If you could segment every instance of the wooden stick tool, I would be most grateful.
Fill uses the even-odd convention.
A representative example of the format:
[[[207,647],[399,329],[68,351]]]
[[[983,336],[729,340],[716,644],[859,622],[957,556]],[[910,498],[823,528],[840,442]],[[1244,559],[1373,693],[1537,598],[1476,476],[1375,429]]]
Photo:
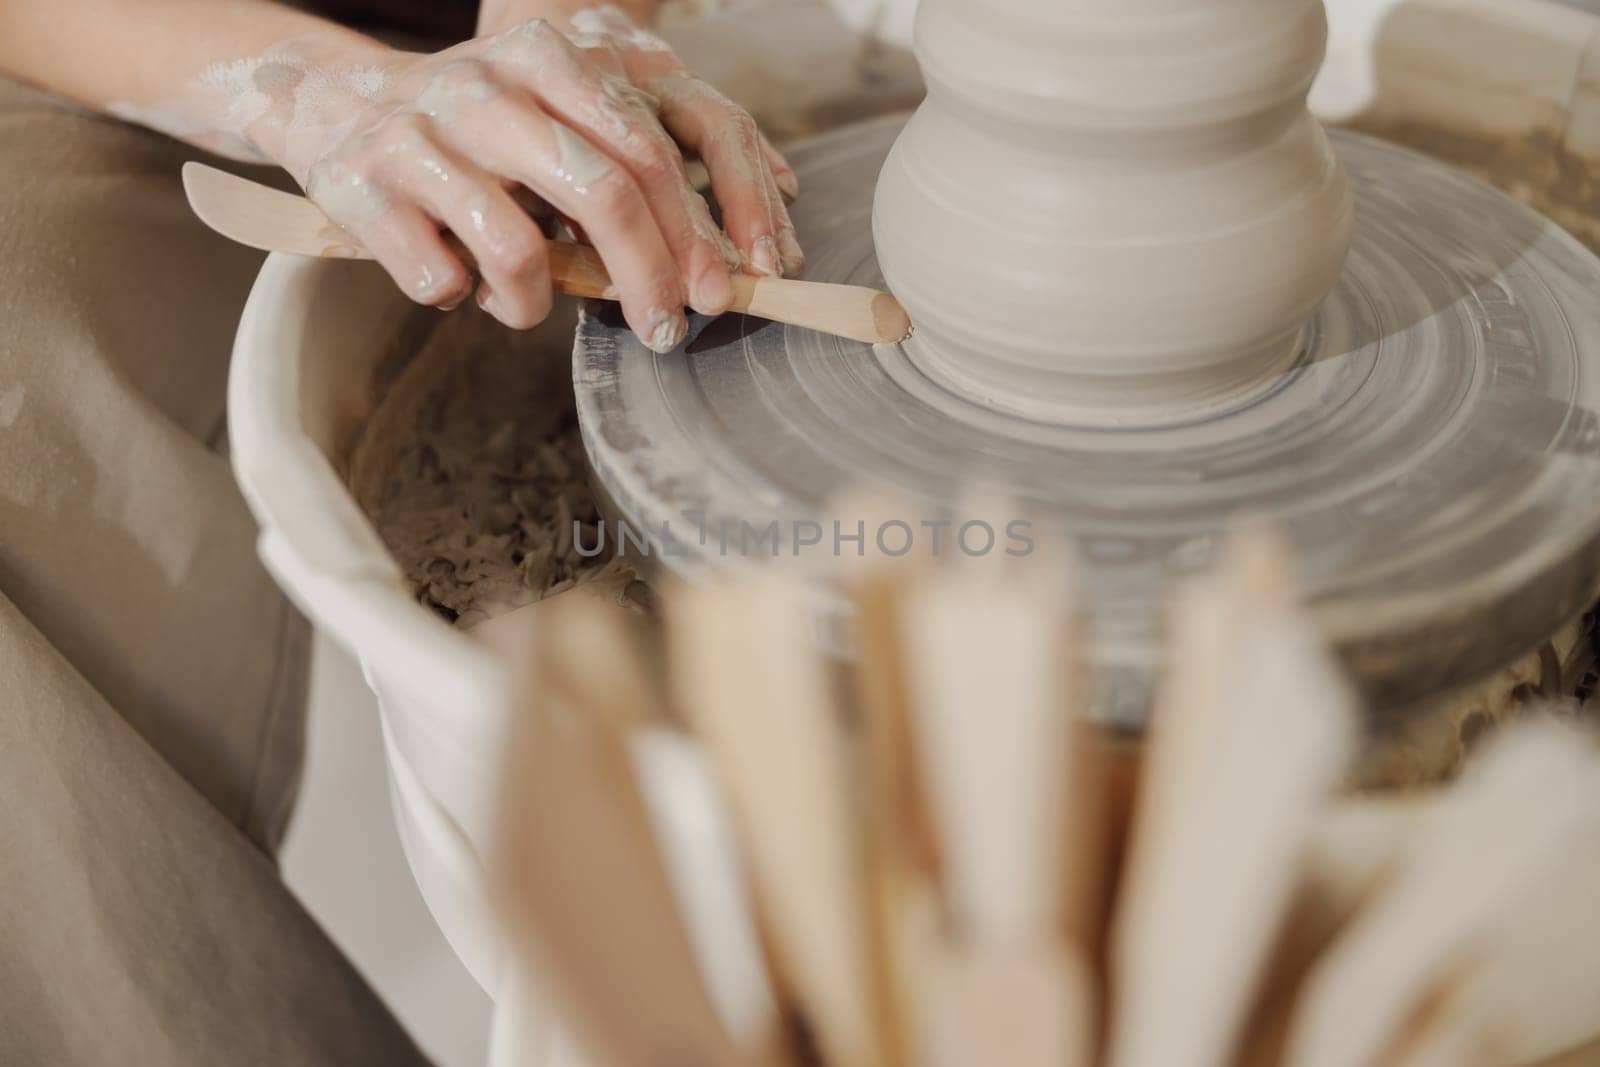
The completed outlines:
[[[372,259],[371,255],[309,200],[197,162],[187,162],[181,171],[191,210],[209,227],[236,242],[258,249],[323,258]],[[898,342],[910,334],[910,320],[897,300],[885,291],[856,286],[733,274],[734,299],[730,310],[761,318],[800,326],[871,344]],[[598,253],[591,247],[563,241],[548,242],[551,275],[557,291],[582,297],[615,300],[618,294]]]
[[[860,854],[845,772],[845,741],[830,698],[828,677],[819,659],[803,652],[812,646],[806,589],[794,575],[776,572],[756,575],[737,586],[681,586],[669,601],[669,654],[681,703],[703,737],[739,817],[740,829],[772,942],[777,971],[814,1028],[822,1051],[831,1067],[878,1067],[884,1062],[866,938],[867,900],[859,864]]]
[[[523,624],[535,653],[523,666],[528,679],[510,741],[495,876],[501,911],[515,951],[530,962],[577,1031],[594,1063],[607,1067],[666,1062],[732,1067],[742,1062],[706,990],[638,785],[624,730],[645,692],[640,672],[618,663],[628,647],[618,620],[592,601],[554,600],[541,628]]]

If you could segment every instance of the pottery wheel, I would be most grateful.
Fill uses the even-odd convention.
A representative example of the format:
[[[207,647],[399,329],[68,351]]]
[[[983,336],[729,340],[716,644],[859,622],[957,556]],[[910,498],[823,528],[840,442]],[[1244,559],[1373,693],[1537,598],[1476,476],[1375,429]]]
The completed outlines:
[[[688,576],[736,561],[695,530],[809,518],[829,494],[856,481],[893,485],[934,514],[957,514],[964,484],[994,483],[1072,542],[1083,573],[1105,716],[1127,722],[1141,717],[1156,656],[1162,592],[1172,578],[1205,567],[1229,518],[1243,511],[1273,516],[1297,543],[1309,591],[1336,645],[1376,708],[1396,709],[1487,674],[1537,645],[1592,602],[1600,575],[1600,260],[1532,210],[1447,166],[1383,142],[1337,130],[1332,137],[1355,190],[1356,230],[1343,276],[1309,325],[1298,361],[1264,397],[1189,425],[1148,430],[1068,428],[998,414],[948,393],[921,373],[900,346],[872,346],[739,316],[697,320],[680,350],[656,358],[598,304],[580,324],[575,355],[576,390],[585,446],[616,518],[670,539],[657,562]],[[870,230],[873,183],[903,118],[844,129],[790,151],[805,193],[793,208],[812,279],[881,286]]]

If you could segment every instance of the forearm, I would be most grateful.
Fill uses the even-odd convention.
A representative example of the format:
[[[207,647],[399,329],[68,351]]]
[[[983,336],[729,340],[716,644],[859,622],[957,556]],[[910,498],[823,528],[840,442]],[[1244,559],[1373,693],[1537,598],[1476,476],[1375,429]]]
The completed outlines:
[[[356,79],[380,66],[395,53],[361,34],[318,17],[264,0],[139,0],[59,0],[45,5],[33,0],[0,0],[0,71],[91,107],[152,127],[215,151],[241,158],[267,158],[289,166],[289,129],[295,121],[296,84],[315,71],[318,78],[347,76]]]

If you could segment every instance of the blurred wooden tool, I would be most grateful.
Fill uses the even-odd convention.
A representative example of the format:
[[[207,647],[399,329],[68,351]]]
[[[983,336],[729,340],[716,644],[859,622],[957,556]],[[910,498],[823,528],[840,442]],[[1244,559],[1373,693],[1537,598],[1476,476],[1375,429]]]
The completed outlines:
[[[1155,706],[1112,946],[1114,1022],[1108,1061],[1115,1067],[1203,1067],[1232,1062],[1299,879],[1318,815],[1329,802],[1353,752],[1356,727],[1353,699],[1323,649],[1320,637],[1298,606],[1292,556],[1278,535],[1264,529],[1248,529],[1230,537],[1216,572],[1192,581],[1174,603],[1165,672]]]
[[[868,552],[858,561],[843,557],[841,579],[855,605],[857,658],[853,690],[860,713],[865,841],[872,976],[885,1015],[882,1023],[888,1064],[899,1067],[916,1062],[917,1015],[928,973],[935,965],[942,910],[937,891],[942,866],[919,763],[901,621],[904,593],[922,578],[924,560],[886,555],[882,550]],[[825,504],[824,515],[863,519],[875,526],[913,512],[913,503],[893,492],[850,490]]]
[[[502,915],[523,955],[537,961],[536,977],[546,983],[596,1060],[607,1067],[666,1062],[732,1067],[744,1061],[733,1047],[707,993],[639,792],[622,728],[639,710],[632,699],[642,695],[636,672],[617,669],[615,658],[626,655],[626,633],[598,603],[569,599],[552,603],[530,644],[539,650],[531,669],[538,699],[519,710],[508,760],[497,874]]]
[[[1307,978],[1291,1036],[1288,1061],[1300,1067],[1382,1062],[1412,1067],[1447,1067],[1475,1063],[1528,1063],[1550,1057],[1595,1034],[1600,1003],[1600,930],[1590,916],[1600,881],[1600,764],[1589,738],[1553,721],[1522,725],[1493,740],[1443,802],[1425,810],[1380,894],[1360,912]]]
[[[183,182],[192,211],[209,227],[234,241],[257,249],[323,258],[373,259],[351,234],[339,227],[309,200],[191,160],[183,166]],[[733,274],[733,311],[841,336],[871,344],[898,342],[910,334],[910,323],[903,308],[890,293],[864,287]],[[582,297],[615,300],[618,294],[603,263],[594,248],[563,241],[549,241],[548,246],[552,278],[557,291]]]
[[[813,655],[807,589],[799,580],[768,573],[738,585],[680,587],[669,600],[669,654],[679,701],[709,749],[737,813],[741,835],[772,943],[781,984],[793,991],[831,1067],[870,1067],[883,1062],[884,1041],[868,953],[867,892],[861,868],[860,829],[855,820],[846,773],[847,749],[823,664]]]
[[[961,560],[907,592],[900,612],[918,746],[945,865],[943,878],[951,929],[938,969],[927,1044],[933,1064],[951,1067],[988,1062],[1025,1067],[1086,1067],[1093,1052],[1096,1006],[1089,960],[1063,937],[1063,849],[1068,842],[1065,793],[1077,702],[1071,599],[1066,572],[1044,560],[1009,568],[994,560]]]
[[[505,909],[530,974],[547,978],[600,1064],[817,1065],[824,1067],[1417,1067],[1594,1066],[1600,1047],[1600,928],[1591,915],[1600,884],[1600,752],[1581,730],[1546,719],[1505,727],[1455,784],[1398,795],[1341,796],[1359,741],[1355,698],[1301,599],[1286,541],[1254,526],[1227,537],[1218,566],[1173,597],[1165,663],[1140,767],[1114,733],[1087,721],[1094,684],[1079,668],[1091,633],[1076,620],[1072,572],[1045,548],[1030,559],[955,559],[928,565],[862,550],[841,578],[856,608],[855,661],[843,666],[817,648],[814,572],[778,568],[678,589],[665,598],[672,696],[697,738],[673,738],[695,766],[661,777],[636,724],[662,720],[657,673],[635,669],[625,635],[558,599],[541,622],[539,699],[523,711],[507,791]],[[736,832],[698,830],[675,840],[666,876],[651,831],[682,817],[689,780],[725,798]],[[706,990],[696,962],[716,960],[701,931],[733,922],[748,947],[702,969],[761,988],[744,1011]],[[847,497],[828,504],[840,524],[911,514],[911,504]],[[681,874],[720,866],[750,897]],[[779,1025],[779,1002],[799,1025]]]

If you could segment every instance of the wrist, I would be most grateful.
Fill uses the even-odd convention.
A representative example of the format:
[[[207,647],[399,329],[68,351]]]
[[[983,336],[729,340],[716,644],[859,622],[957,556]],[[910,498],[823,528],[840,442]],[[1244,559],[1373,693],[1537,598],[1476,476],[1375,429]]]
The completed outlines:
[[[223,75],[230,83],[230,109],[241,126],[241,135],[263,156],[287,170],[303,186],[311,166],[348,132],[356,117],[380,100],[412,57],[359,34],[342,31],[287,40],[257,58],[232,65]]]

